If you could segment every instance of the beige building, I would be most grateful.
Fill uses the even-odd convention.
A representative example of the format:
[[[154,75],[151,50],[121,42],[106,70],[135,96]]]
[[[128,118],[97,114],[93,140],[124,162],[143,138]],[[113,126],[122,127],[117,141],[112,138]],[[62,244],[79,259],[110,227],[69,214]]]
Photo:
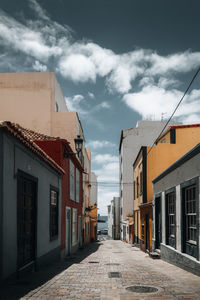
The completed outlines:
[[[21,126],[46,135],[58,137],[68,140],[73,151],[76,152],[74,140],[78,135],[83,138],[83,152],[79,158],[84,168],[85,173],[83,185],[85,206],[89,206],[90,192],[90,184],[89,184],[91,173],[91,158],[90,151],[85,149],[85,143],[83,130],[77,112],[69,112],[66,103],[65,98],[53,72],[35,72],[33,73],[0,73],[0,120],[7,120],[15,123],[19,123]],[[84,208],[82,221],[84,225],[83,228],[85,231],[85,223],[89,218],[89,217],[85,219],[85,210]],[[90,228],[89,223],[86,227]]]
[[[91,154],[90,150],[85,149],[87,150],[83,153],[84,157],[84,169],[85,173],[83,177],[83,186],[84,194],[83,213],[83,221],[84,237],[84,241],[85,243],[89,243],[90,242],[91,232],[90,233],[91,225],[89,213],[90,211],[91,190],[91,182],[90,184],[91,178]]]
[[[18,123],[22,126],[47,135],[56,136],[67,139],[71,144],[72,149],[75,151],[74,142],[74,138],[78,135],[83,136],[83,131],[77,112],[69,112],[66,103],[64,96],[55,76],[53,72],[35,72],[33,73],[0,73],[0,120],[7,120]]]
[[[140,205],[142,204],[143,190],[143,160],[142,151],[140,151],[133,165],[134,179],[134,242],[139,246],[140,246],[141,234],[144,228],[141,226],[140,215]]]

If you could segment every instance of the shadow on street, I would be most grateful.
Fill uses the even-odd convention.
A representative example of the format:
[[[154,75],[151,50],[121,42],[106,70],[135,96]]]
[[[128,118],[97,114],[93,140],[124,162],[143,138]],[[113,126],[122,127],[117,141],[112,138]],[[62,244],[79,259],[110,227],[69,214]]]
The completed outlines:
[[[14,300],[19,299],[24,296],[32,290],[38,289],[43,285],[54,277],[74,264],[78,264],[88,256],[93,253],[96,252],[101,244],[101,242],[97,242],[91,243],[88,245],[84,246],[84,248],[80,249],[75,253],[70,256],[46,266],[37,271],[29,273],[17,279],[18,278],[9,279],[0,284],[0,300]]]

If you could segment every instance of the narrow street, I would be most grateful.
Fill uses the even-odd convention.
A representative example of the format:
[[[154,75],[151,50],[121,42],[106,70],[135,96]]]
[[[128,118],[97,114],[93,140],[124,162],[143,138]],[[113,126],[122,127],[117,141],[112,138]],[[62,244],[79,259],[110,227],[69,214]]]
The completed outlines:
[[[85,299],[104,300],[121,299],[119,300],[140,299],[200,299],[200,278],[179,268],[160,260],[152,260],[147,254],[142,252],[138,249],[120,241],[107,240],[104,237],[100,242],[92,244],[88,248],[81,250],[72,257],[45,269],[31,274],[25,278],[13,281],[1,287],[1,299],[5,300],[9,299],[27,299],[31,300],[35,299],[42,300],[50,299],[55,300],[74,299],[87,300]],[[140,293],[127,290],[126,288],[132,286],[141,286],[141,285],[156,289],[150,289],[151,294],[146,292],[143,287]]]

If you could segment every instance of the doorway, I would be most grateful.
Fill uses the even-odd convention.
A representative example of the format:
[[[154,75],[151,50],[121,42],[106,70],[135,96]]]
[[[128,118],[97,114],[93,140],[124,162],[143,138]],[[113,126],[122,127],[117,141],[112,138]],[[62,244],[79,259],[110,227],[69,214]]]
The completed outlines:
[[[161,197],[157,197],[155,200],[155,247],[156,249],[160,249],[160,245],[162,241],[162,223],[161,206]]]
[[[66,225],[66,229],[65,244],[65,253],[66,255],[70,255],[71,247],[71,209],[68,207],[66,207],[66,222],[64,223],[66,223],[65,227]]]
[[[145,246],[146,250],[149,250],[150,251],[149,236],[149,216],[147,213],[145,216]]]
[[[27,174],[20,172],[17,181],[17,250],[18,270],[20,270],[24,267],[34,265],[36,256],[36,197],[37,181],[33,178]]]

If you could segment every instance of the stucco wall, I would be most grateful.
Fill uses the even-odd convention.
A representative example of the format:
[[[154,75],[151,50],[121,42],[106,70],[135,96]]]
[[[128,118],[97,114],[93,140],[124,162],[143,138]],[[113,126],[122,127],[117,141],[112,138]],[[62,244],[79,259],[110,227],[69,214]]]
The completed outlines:
[[[52,117],[52,130],[51,135],[65,139],[67,139],[70,143],[70,145],[73,151],[75,151],[75,147],[74,140],[77,136],[77,121],[78,123],[77,113],[75,112],[53,112]]]
[[[0,120],[6,120],[18,123],[23,126],[49,135],[51,124],[51,110],[53,93],[52,86],[52,73],[5,73],[0,75]]]
[[[200,181],[199,177],[200,175],[200,154],[198,154],[191,158],[180,166],[171,172],[154,184],[154,199],[158,195],[162,195],[162,233],[161,256],[163,259],[199,275],[200,274],[199,269],[200,263],[193,257],[181,252],[182,250],[182,233],[183,231],[181,219],[181,208],[182,204],[181,199],[181,184],[197,178],[197,183],[199,187]],[[166,245],[166,235],[165,226],[166,222],[165,215],[166,217],[165,206],[165,191],[175,187],[176,194],[176,249]],[[198,221],[197,222],[197,234],[199,234],[197,238],[200,242],[200,211],[197,212]],[[199,199],[200,199],[200,195],[198,193],[197,198],[197,208],[200,210]],[[199,257],[198,260],[200,260],[200,247],[199,243],[196,244],[199,246],[198,253]],[[155,223],[154,225],[154,241],[155,239]],[[200,190],[197,188],[198,192]],[[155,216],[155,209],[154,214]]]
[[[55,110],[55,103],[57,102],[60,111],[66,112],[68,111],[62,91],[53,72],[34,72],[32,73],[0,73],[0,120],[6,120],[18,123],[24,127],[49,135],[52,135],[52,128],[54,124],[52,122],[52,116]]]
[[[111,238],[112,237],[112,233],[113,219],[113,201],[112,199],[110,206],[109,204],[110,208],[110,212],[108,214],[108,234]]]
[[[121,182],[128,183],[133,183],[133,164],[136,158],[141,146],[151,145],[165,125],[165,122],[153,121],[139,121],[136,128],[127,129],[123,130],[123,137],[121,146],[120,157],[120,169],[120,178]],[[122,186],[122,192],[121,205],[123,208],[123,213],[121,221],[125,221],[127,213],[133,213],[133,185],[124,184],[119,186]],[[128,240],[128,233],[127,238]]]
[[[196,156],[192,158],[186,162],[178,168],[171,172],[163,178],[154,184],[154,193],[156,194],[162,191],[164,191],[170,188],[178,185],[183,182],[191,179],[195,177],[200,176],[200,155],[196,155]]]
[[[195,127],[190,133],[187,128],[184,136],[184,129],[180,129],[181,133],[179,131],[179,136],[183,137],[177,140],[177,144],[162,144],[160,143],[152,149],[147,158],[147,193],[148,201],[152,201],[153,197],[153,189],[152,180],[157,176],[178,159],[199,143],[200,127]],[[195,169],[190,168],[186,171],[189,177],[190,171],[193,172],[196,170],[196,166]],[[179,179],[180,180],[182,178],[178,177],[174,183]],[[180,169],[184,169],[182,166]],[[182,176],[181,173],[179,176]],[[148,153],[148,148],[147,151]],[[191,163],[192,165],[192,160]]]
[[[120,239],[120,197],[114,197],[113,200],[114,198],[115,212],[115,225],[114,223],[115,229],[115,237],[116,239]]]
[[[58,82],[57,81],[57,80],[55,76],[53,77],[54,83],[54,99],[53,104],[55,109],[55,103],[59,104],[58,105],[58,111],[60,112],[64,112],[68,111],[68,110],[64,96],[61,88]]]
[[[49,215],[50,211],[49,207],[50,203],[50,185],[59,188],[59,215],[61,215],[61,192],[60,179],[59,175],[46,164],[42,160],[32,153],[16,140],[4,133],[3,143],[4,142],[3,148],[4,156],[3,179],[3,188],[4,192],[3,197],[3,276],[6,277],[15,272],[17,267],[17,176],[17,171],[20,170],[38,179],[37,214],[37,251],[36,258],[40,259],[52,251],[57,249],[60,245],[61,233],[60,222],[59,225],[59,234],[57,239],[53,241],[50,241],[49,230]]]
[[[94,172],[91,172],[91,202],[90,200],[91,205],[97,204],[97,192],[98,188],[97,183],[97,177]]]

